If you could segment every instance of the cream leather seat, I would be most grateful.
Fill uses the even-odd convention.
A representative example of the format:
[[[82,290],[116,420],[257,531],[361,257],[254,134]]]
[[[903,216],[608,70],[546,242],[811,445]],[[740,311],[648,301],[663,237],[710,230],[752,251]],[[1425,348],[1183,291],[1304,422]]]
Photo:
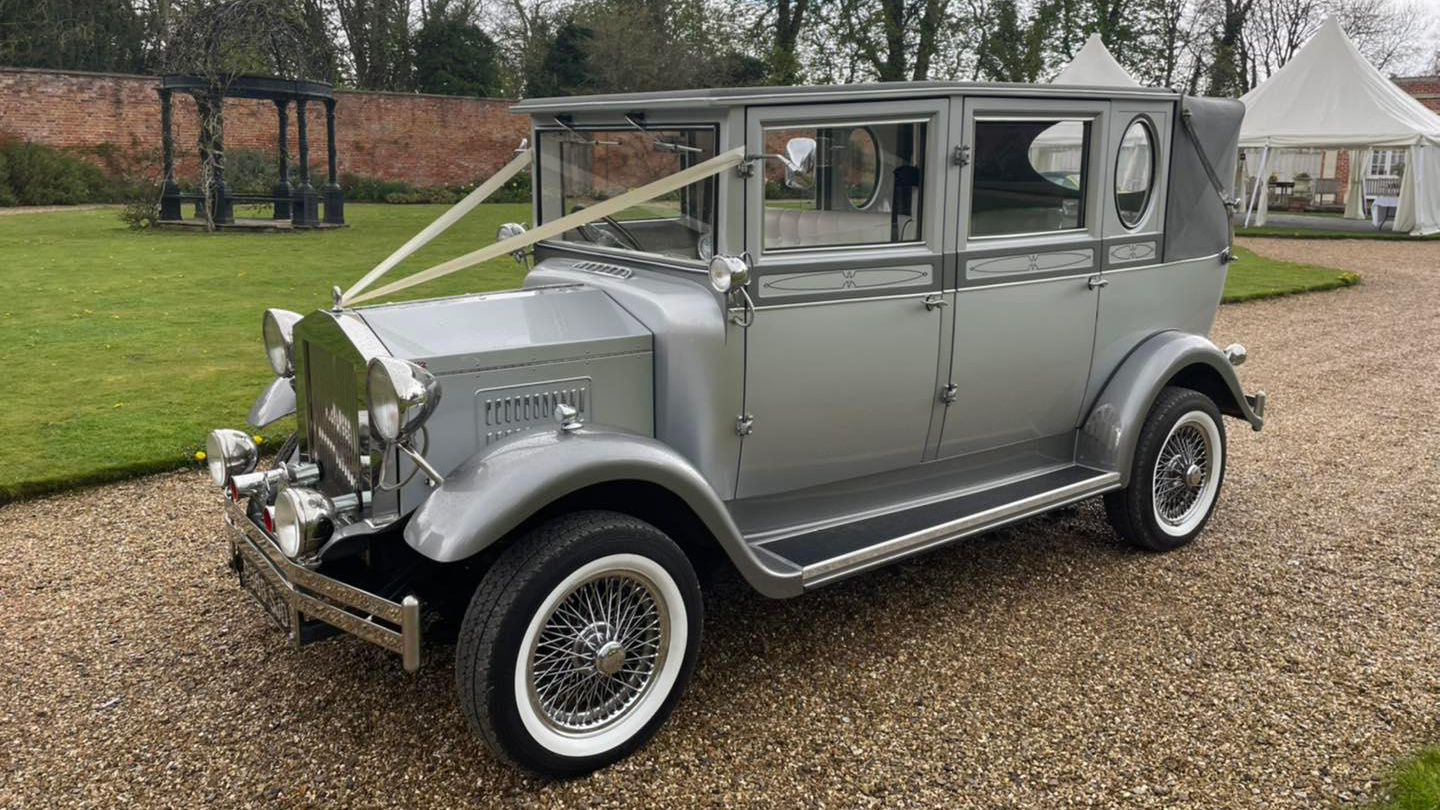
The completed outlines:
[[[764,211],[764,244],[766,248],[781,248],[862,244],[883,244],[891,241],[891,215],[886,213],[808,210],[767,206]],[[911,230],[912,219],[902,218],[902,241],[915,238]]]

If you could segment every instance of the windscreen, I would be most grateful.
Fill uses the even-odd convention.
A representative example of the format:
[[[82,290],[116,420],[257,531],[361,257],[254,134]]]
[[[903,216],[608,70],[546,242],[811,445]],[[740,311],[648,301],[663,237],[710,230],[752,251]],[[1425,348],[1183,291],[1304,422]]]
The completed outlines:
[[[579,211],[712,158],[716,156],[716,134],[714,128],[629,128],[617,129],[544,130],[538,134],[541,158],[539,195],[542,201],[542,221],[549,221]],[[716,178],[710,177],[649,201],[638,203],[609,216],[563,233],[558,241],[706,262],[714,252]]]

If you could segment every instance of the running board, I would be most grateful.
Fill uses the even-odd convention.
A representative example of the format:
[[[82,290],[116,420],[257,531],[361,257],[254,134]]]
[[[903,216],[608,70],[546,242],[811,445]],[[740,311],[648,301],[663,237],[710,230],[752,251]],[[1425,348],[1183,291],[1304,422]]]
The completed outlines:
[[[977,492],[811,532],[777,539],[756,546],[801,568],[803,587],[812,588],[945,543],[983,532],[1118,488],[1120,474],[1074,465]]]

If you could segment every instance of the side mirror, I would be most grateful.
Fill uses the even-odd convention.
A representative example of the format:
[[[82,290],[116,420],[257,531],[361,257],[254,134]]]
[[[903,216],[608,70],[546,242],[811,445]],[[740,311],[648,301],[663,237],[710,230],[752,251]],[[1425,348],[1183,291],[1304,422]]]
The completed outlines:
[[[785,167],[785,185],[791,189],[806,190],[814,186],[813,180],[805,176],[813,174],[815,156],[817,145],[815,139],[807,137],[796,137],[787,141],[784,155],[779,156]]]
[[[526,232],[525,227],[519,223],[512,222],[502,224],[497,230],[497,241],[503,241],[518,236]],[[526,264],[526,255],[523,249],[515,251],[510,255],[519,263]]]
[[[717,292],[726,293],[734,289],[741,289],[748,283],[750,272],[750,264],[742,257],[718,255],[712,258],[709,264],[709,275],[712,286]]]

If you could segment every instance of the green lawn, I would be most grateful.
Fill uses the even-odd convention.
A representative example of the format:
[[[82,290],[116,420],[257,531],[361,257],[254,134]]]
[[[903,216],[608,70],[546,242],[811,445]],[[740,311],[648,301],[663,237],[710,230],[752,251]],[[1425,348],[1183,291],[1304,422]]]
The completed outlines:
[[[1440,240],[1440,233],[1427,236],[1413,236],[1406,232],[1376,231],[1372,228],[1364,231],[1317,228],[1298,228],[1279,225],[1267,225],[1262,227],[1235,227],[1235,235],[1242,237],[1323,239],[1362,240],[1378,239],[1383,240],[1418,241],[1427,241]]]
[[[1238,260],[1229,266],[1222,302],[1232,303],[1284,295],[1340,288],[1358,283],[1360,277],[1355,273],[1314,265],[1289,263],[1260,256],[1248,249],[1236,246]]]
[[[1368,810],[1435,810],[1440,807],[1440,747],[1431,747],[1401,761],[1387,781],[1388,801],[1369,806]]]
[[[331,285],[348,285],[445,209],[441,206],[348,205],[350,228],[331,232],[280,234],[130,232],[121,225],[114,209],[0,216],[0,276],[6,295],[0,302],[0,356],[6,379],[0,411],[0,502],[65,487],[169,469],[188,463],[211,427],[242,426],[250,401],[272,377],[260,340],[261,313],[271,305],[303,312],[328,304]],[[1230,268],[1227,301],[1343,284],[1338,271],[1267,261],[1241,248],[1241,261]],[[492,242],[499,223],[528,219],[526,205],[483,205],[387,277],[394,278]],[[523,270],[507,257],[401,293],[402,299],[518,285]],[[292,428],[288,419],[267,431],[272,443]]]
[[[349,205],[346,212],[352,227],[339,231],[283,234],[136,232],[125,230],[114,209],[0,216],[0,275],[6,296],[0,302],[0,361],[5,369],[4,406],[0,411],[0,502],[61,487],[169,469],[187,462],[213,426],[241,426],[253,397],[273,377],[261,344],[261,314],[272,305],[304,312],[329,304],[331,285],[347,286],[440,213],[446,206]],[[386,277],[391,279],[493,242],[497,226],[506,221],[529,221],[529,205],[497,204],[481,206]],[[507,257],[398,294],[402,298],[517,286],[524,270]],[[268,431],[271,440],[293,429],[286,419]]]

